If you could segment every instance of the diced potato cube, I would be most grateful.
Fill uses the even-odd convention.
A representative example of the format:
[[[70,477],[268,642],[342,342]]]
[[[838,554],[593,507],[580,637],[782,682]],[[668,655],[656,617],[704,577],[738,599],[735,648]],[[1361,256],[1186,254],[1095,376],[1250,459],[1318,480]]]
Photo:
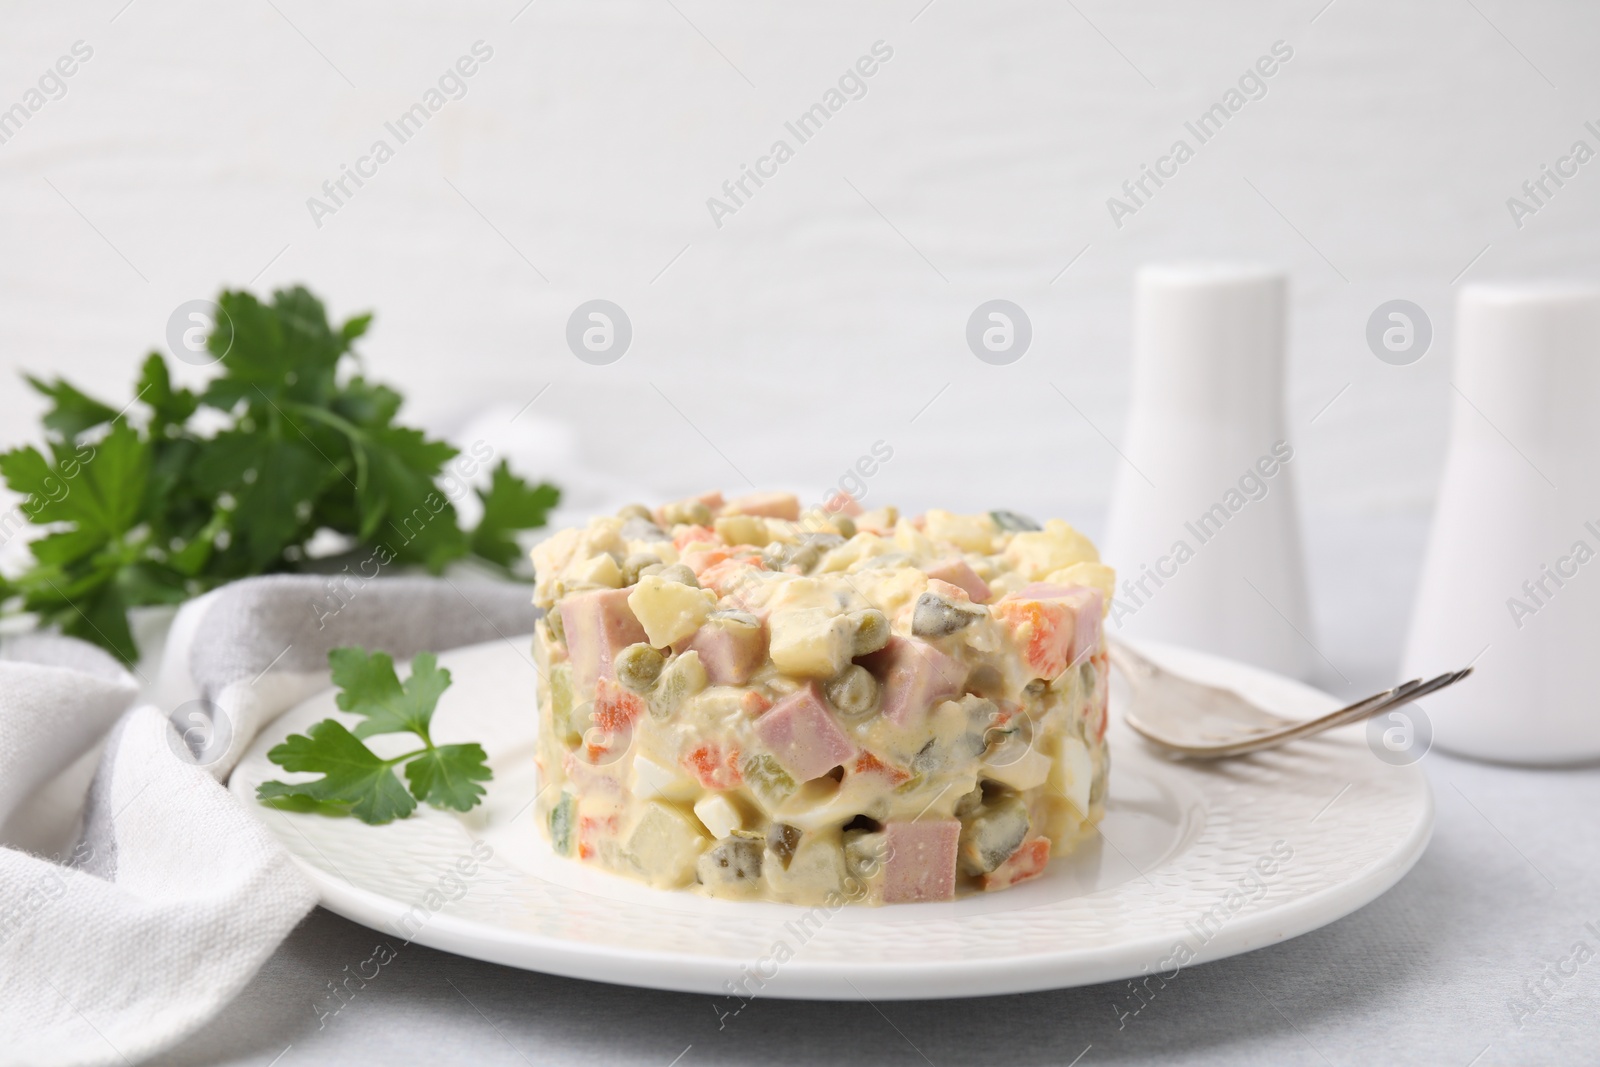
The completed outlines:
[[[986,763],[982,771],[982,777],[996,781],[1018,790],[1032,789],[1044,784],[1050,772],[1050,758],[1035,747],[1028,747],[1018,756],[1002,747],[998,756],[1004,763]]]
[[[655,800],[646,805],[627,839],[626,854],[644,878],[662,888],[677,888],[687,884],[693,879],[699,855],[710,842],[696,821],[678,809]]]
[[[766,521],[762,518],[754,515],[729,515],[717,519],[714,525],[719,538],[728,545],[749,545],[757,547],[765,547],[771,540]]]
[[[1109,612],[1115,593],[1115,569],[1100,563],[1086,561],[1077,563],[1050,574],[1045,580],[1053,584],[1074,585],[1098,590],[1102,596],[1102,612]]]
[[[819,678],[829,678],[839,673],[850,661],[852,632],[846,616],[820,608],[803,608],[775,612],[769,621],[771,629],[769,655],[779,671],[792,676]]]
[[[743,827],[743,820],[739,811],[727,797],[720,793],[710,793],[701,797],[693,806],[695,815],[714,838],[720,839]]]
[[[1014,535],[1004,551],[1004,559],[1030,581],[1038,581],[1050,574],[1080,562],[1099,562],[1098,553],[1091,542],[1074,528],[1062,520],[1052,519],[1046,522],[1044,530],[1018,533]]]
[[[1000,530],[988,513],[969,515],[959,515],[940,509],[929,509],[924,515],[924,534],[932,540],[953,543],[964,551],[987,554],[993,551],[994,540]]]
[[[591,585],[614,589],[622,586],[622,572],[615,559],[609,554],[602,553],[574,566],[569,573],[568,584],[574,586]]]
[[[702,589],[653,574],[642,576],[628,599],[628,605],[644,630],[651,645],[658,648],[669,646],[693,633],[701,625],[716,603],[716,594],[710,590]]]

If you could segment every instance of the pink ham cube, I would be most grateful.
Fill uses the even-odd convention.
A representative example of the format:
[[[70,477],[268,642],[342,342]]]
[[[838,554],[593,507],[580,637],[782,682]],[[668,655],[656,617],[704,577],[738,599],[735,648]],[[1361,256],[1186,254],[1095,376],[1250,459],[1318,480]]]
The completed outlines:
[[[934,705],[962,694],[966,678],[966,669],[957,661],[920,638],[896,636],[891,637],[885,648],[862,659],[862,663],[879,679],[882,690],[882,714],[897,725],[904,726],[921,720]]]
[[[1098,647],[1101,635],[1102,595],[1097,589],[1034,582],[1003,598],[992,607],[992,615],[1006,628],[1012,639],[1022,650],[1026,661],[1037,677],[1052,680],[1068,668],[1088,659]]]
[[[722,621],[715,618],[709,620],[694,633],[687,647],[697,652],[710,685],[744,685],[766,658],[767,637],[764,625],[751,626]]]
[[[989,599],[991,592],[986,582],[972,570],[966,561],[958,557],[954,557],[926,570],[927,576],[931,579],[939,580],[960,588],[966,593],[973,603],[983,603]]]
[[[722,508],[722,513],[728,515],[744,515],[795,521],[799,518],[800,504],[798,497],[791,493],[775,492],[756,492],[733,499]]]
[[[612,663],[614,655],[628,645],[645,641],[647,636],[627,604],[630,588],[597,590],[569,595],[560,602],[559,607],[571,665],[574,695],[577,700],[592,699],[597,679],[612,677]]]
[[[954,897],[957,856],[961,825],[958,819],[950,818],[885,823],[887,857],[883,889],[883,903],[903,903],[948,900]]]
[[[817,685],[813,683],[780,701],[757,720],[755,727],[757,735],[783,768],[797,782],[809,781],[850,760],[855,754],[855,747],[836,722]]]

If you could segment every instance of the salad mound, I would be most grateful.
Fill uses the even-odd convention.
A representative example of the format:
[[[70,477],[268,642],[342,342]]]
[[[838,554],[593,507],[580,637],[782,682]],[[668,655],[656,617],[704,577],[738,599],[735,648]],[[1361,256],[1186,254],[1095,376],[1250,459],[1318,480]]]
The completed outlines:
[[[961,892],[999,890],[1042,874],[1049,860],[1089,837],[1102,814],[1107,777],[1107,664],[1101,626],[1115,579],[1086,538],[1060,519],[1040,525],[1007,511],[962,516],[938,509],[905,519],[892,506],[864,512],[846,495],[804,513],[793,494],[759,493],[728,501],[715,492],[650,510],[638,505],[556,534],[534,548],[535,604],[545,610],[533,646],[544,682],[539,695],[540,816],[555,852],[666,888],[809,905],[949,900]]]

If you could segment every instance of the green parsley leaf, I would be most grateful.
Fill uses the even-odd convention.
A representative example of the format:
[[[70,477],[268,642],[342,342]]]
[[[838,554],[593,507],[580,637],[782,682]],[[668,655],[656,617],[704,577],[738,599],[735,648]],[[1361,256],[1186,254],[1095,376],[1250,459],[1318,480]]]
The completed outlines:
[[[410,732],[429,742],[429,725],[439,698],[452,682],[449,671],[438,667],[433,653],[420,653],[415,657],[411,674],[403,684],[398,681],[391,655],[384,652],[369,653],[360,648],[341,648],[329,652],[333,683],[341,690],[336,699],[339,708],[364,717],[366,721],[356,726],[355,735],[362,738],[389,733]]]
[[[492,779],[492,773],[486,764],[486,754],[478,743],[438,746],[412,760],[405,766],[405,774],[413,796],[435,807],[465,812],[474,807],[485,794],[485,789],[476,783]]]
[[[450,671],[439,668],[433,653],[417,654],[410,677],[400,683],[390,654],[350,647],[331,650],[329,660],[338,708],[364,718],[353,733],[336,720],[323,720],[304,735],[292,735],[267,753],[270,760],[288,770],[321,772],[325,777],[306,783],[265,782],[258,786],[258,799],[284,810],[328,812],[344,810],[371,824],[408,816],[419,801],[437,808],[465,812],[477,805],[486,792],[479,783],[493,779],[483,748],[477,742],[436,746],[428,733],[437,701],[451,683]],[[424,748],[387,760],[374,755],[361,739],[391,733],[411,733],[418,737]],[[392,769],[403,763],[409,794]]]
[[[520,547],[513,536],[515,532],[544,525],[549,511],[560,502],[560,491],[548,482],[532,486],[511,472],[506,461],[502,459],[492,472],[489,491],[476,490],[484,508],[482,517],[470,536],[469,544],[473,554],[506,567],[521,554]]]
[[[312,726],[306,734],[293,734],[269,751],[268,759],[292,772],[317,772],[324,777],[303,783],[264,782],[257,786],[258,799],[298,796],[317,801],[349,805],[349,812],[368,824],[381,824],[411,815],[417,803],[395,775],[390,763],[378,757],[336,720],[326,719]]]
[[[25,376],[31,387],[54,402],[42,420],[45,427],[68,441],[74,440],[87,430],[112,421],[118,414],[116,409],[90,397],[60,378],[48,382],[32,376]]]
[[[456,448],[398,422],[401,394],[367,377],[352,346],[371,326],[370,314],[331,322],[321,301],[298,285],[275,292],[268,301],[246,292],[224,291],[216,300],[222,311],[206,345],[217,358],[210,380],[192,388],[180,386],[163,355],[149,352],[139,366],[132,401],[118,409],[63,380],[27,379],[48,401],[43,445],[0,454],[0,476],[26,500],[4,527],[9,534],[21,519],[43,527],[31,541],[34,566],[0,585],[0,603],[100,644],[128,661],[137,655],[126,621],[111,616],[139,605],[177,603],[240,577],[315,569],[308,556],[313,539],[329,531],[348,542],[351,550],[435,572],[469,555],[503,570],[517,557],[516,532],[542,523],[557,496],[553,486],[529,487],[504,469],[484,496],[486,519],[469,536],[444,485]]]

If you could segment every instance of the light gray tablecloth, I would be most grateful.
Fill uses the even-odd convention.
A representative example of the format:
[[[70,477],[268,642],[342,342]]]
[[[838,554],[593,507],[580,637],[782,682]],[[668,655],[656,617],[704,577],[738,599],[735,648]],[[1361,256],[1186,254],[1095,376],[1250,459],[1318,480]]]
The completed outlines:
[[[714,997],[631,989],[524,972],[410,946],[338,1014],[320,1022],[317,1010],[329,983],[370,955],[378,935],[319,908],[288,940],[235,1002],[161,1062],[175,1065],[534,1064],[868,1063],[1021,1065],[1161,1062],[1195,1064],[1573,1064],[1600,1060],[1600,769],[1536,770],[1490,766],[1433,753],[1424,758],[1439,808],[1434,839],[1415,869],[1379,901],[1320,930],[1268,949],[1186,970],[1135,1017],[1119,1020],[1120,984],[975,1000],[868,1004],[757,1001],[722,1027]],[[1351,679],[1352,691],[1384,684],[1395,668],[1425,523],[1413,517],[1312,524],[1307,538],[1319,608],[1317,644]],[[1597,955],[1579,963],[1578,941]]]

